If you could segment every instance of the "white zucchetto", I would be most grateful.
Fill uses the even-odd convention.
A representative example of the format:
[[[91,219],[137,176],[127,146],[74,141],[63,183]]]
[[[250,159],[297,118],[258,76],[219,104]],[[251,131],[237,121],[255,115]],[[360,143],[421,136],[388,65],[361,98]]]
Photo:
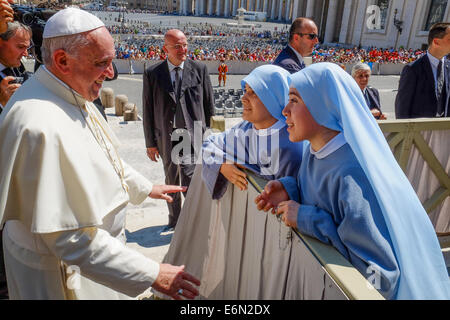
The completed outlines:
[[[89,31],[105,26],[103,22],[100,19],[88,12],[80,9],[74,8],[67,8],[59,11],[50,18],[46,23],[43,34],[43,38],[52,38],[62,36],[72,35],[81,33]]]

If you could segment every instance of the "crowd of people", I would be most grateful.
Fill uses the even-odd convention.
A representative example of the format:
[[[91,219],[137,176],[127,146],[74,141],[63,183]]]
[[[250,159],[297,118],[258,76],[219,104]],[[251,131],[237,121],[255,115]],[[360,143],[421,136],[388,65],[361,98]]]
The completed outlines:
[[[242,43],[235,40],[225,40],[221,38],[214,38],[210,39],[192,39],[188,52],[189,58],[194,60],[209,61],[220,61],[223,57],[228,61],[241,61],[262,62],[272,63],[282,50],[283,45],[280,43],[274,43],[271,41],[245,39]],[[407,64],[412,62],[421,57],[425,51],[412,49],[406,50],[383,49],[374,47],[367,49],[359,48],[347,49],[335,47],[333,48],[319,48],[314,49],[312,56],[313,63],[322,62],[331,62],[341,64],[347,64],[360,62],[371,63],[398,63]],[[163,43],[163,39],[150,39],[146,40],[138,39],[128,39],[116,45],[116,54],[118,59],[149,60],[165,60],[166,56],[162,48]]]
[[[366,49],[356,47],[349,49],[335,47],[323,49],[319,48],[314,51],[312,57],[314,62],[332,62],[342,64],[359,62],[374,63],[398,63],[407,64],[414,61],[422,56],[425,51],[417,49],[415,50],[411,49],[407,50],[403,48],[396,50],[392,48],[386,49],[374,47]]]
[[[194,60],[213,61],[218,61],[223,58],[229,61],[252,61],[272,63],[279,54],[283,47],[283,43],[270,38],[250,38],[241,36],[229,37],[214,36],[206,39],[199,37],[192,37],[188,51],[189,58]],[[356,47],[349,49],[339,47],[323,48],[319,45],[314,50],[312,54],[313,63],[322,62],[331,62],[341,64],[347,64],[360,62],[371,63],[398,63],[407,64],[412,62],[421,57],[425,51],[419,49],[415,50],[411,49],[407,50],[402,48],[398,50],[373,47],[366,49]],[[163,38],[155,38],[145,39],[132,38],[116,43],[116,54],[118,59],[149,60],[164,60],[166,57],[162,49],[163,43]]]

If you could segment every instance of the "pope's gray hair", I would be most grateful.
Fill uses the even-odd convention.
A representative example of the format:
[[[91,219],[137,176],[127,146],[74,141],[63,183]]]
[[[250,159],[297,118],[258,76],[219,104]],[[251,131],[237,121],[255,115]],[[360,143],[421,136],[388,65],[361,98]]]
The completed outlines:
[[[41,47],[43,63],[47,66],[51,66],[53,53],[57,50],[62,49],[68,54],[74,56],[78,56],[79,51],[86,46],[92,44],[86,34],[81,33],[73,35],[50,38],[43,39],[42,47]]]
[[[371,73],[371,69],[369,65],[360,62],[353,66],[351,74],[353,78],[356,74],[357,73],[360,71],[370,71]]]

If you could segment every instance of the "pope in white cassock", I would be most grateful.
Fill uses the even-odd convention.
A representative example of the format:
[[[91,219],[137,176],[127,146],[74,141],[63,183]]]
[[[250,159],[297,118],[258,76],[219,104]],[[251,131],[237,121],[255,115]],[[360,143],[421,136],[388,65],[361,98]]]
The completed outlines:
[[[183,187],[167,186],[155,186],[121,160],[117,153],[118,141],[92,102],[98,96],[104,80],[113,73],[111,63],[115,55],[113,39],[101,21],[87,12],[72,7],[58,12],[47,21],[43,36],[43,64],[32,78],[23,85],[10,100],[0,118],[0,226],[4,226],[3,245],[9,294],[11,299],[120,299],[136,297],[151,287],[176,299],[194,298],[198,293],[199,280],[184,271],[184,266],[178,267],[166,264],[159,264],[126,246],[124,233],[125,209],[128,203],[139,204],[148,197],[172,201],[167,194],[182,191]]]

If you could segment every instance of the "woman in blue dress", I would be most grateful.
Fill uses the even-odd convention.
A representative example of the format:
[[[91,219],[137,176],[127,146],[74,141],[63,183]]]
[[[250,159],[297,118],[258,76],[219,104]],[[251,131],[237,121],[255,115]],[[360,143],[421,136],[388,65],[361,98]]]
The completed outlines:
[[[398,165],[381,131],[365,105],[361,91],[351,77],[338,66],[330,63],[319,63],[290,76],[289,102],[284,111],[291,141],[310,141],[305,151],[300,169],[296,177],[285,177],[268,183],[264,191],[255,199],[258,209],[281,215],[285,224],[334,247],[350,261],[374,286],[386,299],[450,299],[450,283],[443,257],[433,226],[409,182]]]

